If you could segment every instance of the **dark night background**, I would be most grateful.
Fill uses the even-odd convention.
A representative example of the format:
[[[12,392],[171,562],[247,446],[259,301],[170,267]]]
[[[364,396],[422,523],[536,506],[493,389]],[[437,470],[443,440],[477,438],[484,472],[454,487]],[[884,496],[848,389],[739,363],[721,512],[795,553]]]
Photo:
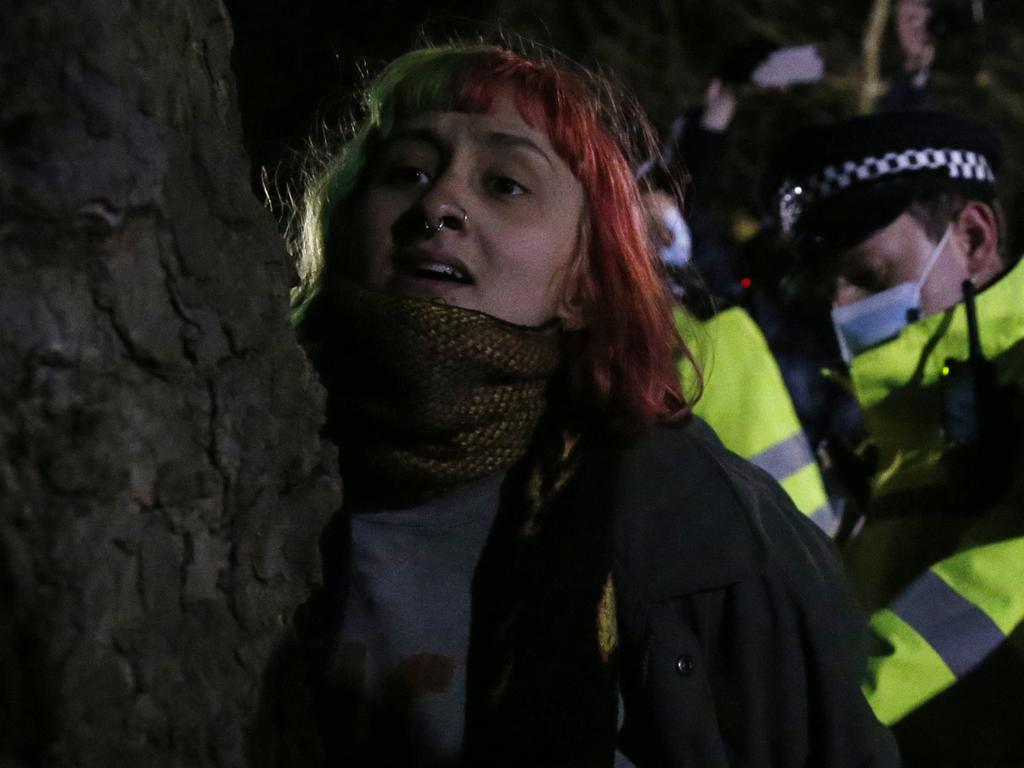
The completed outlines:
[[[612,0],[342,3],[317,0],[188,0],[59,0],[0,3],[0,767],[315,765],[318,747],[304,728],[302,668],[291,653],[298,639],[294,617],[322,577],[316,542],[341,498],[335,447],[319,438],[324,396],[285,319],[294,272],[276,221],[259,193],[264,174],[285,188],[298,182],[296,158],[320,125],[343,124],[360,78],[426,35],[437,41],[474,30],[517,32],[617,75],[663,128],[683,109],[699,104],[703,88],[731,46],[756,36],[777,45],[819,42],[829,73],[821,85],[746,96],[736,117],[717,218],[722,230],[746,237],[760,213],[754,190],[766,147],[778,131],[807,119],[852,114],[864,100],[862,40],[870,10],[885,0]],[[951,32],[939,44],[935,90],[950,108],[991,120],[1008,145],[1004,185],[1015,249],[1024,244],[1019,181],[1024,160],[1024,3],[992,0],[981,32]],[[890,28],[881,50],[882,75],[893,76],[899,61]]]
[[[343,123],[353,106],[352,90],[390,59],[426,38],[440,43],[450,37],[505,32],[550,45],[582,61],[605,69],[640,98],[656,126],[664,130],[682,111],[699,106],[704,87],[734,47],[758,38],[776,46],[817,43],[826,62],[826,79],[822,85],[795,88],[785,93],[752,93],[743,98],[733,125],[733,153],[724,174],[720,225],[746,233],[746,218],[761,215],[761,204],[754,194],[769,141],[808,120],[831,120],[856,113],[864,89],[862,39],[874,1],[858,0],[807,4],[798,0],[639,0],[633,3],[616,0],[546,2],[539,0],[416,3],[388,1],[355,5],[314,0],[302,2],[227,2],[236,34],[232,62],[236,74],[247,148],[256,166],[274,169],[302,147],[321,122],[331,127]],[[1024,117],[1024,8],[1009,0],[990,0],[985,5],[986,20],[982,28],[951,28],[943,32],[932,80],[939,106],[993,123],[1007,147],[1003,193],[1008,212],[1019,208],[1018,169],[1024,166],[1024,145],[1017,130]],[[899,51],[890,22],[882,43],[882,77],[888,79],[899,73]],[[1023,244],[1024,224],[1010,216],[1013,250]]]

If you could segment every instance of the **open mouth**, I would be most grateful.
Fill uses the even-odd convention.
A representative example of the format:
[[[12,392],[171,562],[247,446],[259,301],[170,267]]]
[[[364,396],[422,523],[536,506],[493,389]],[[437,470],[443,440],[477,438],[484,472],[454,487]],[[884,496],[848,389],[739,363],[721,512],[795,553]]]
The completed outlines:
[[[421,262],[413,266],[412,271],[415,276],[419,278],[444,282],[452,282],[463,285],[472,285],[473,281],[469,274],[450,264],[435,262]]]
[[[404,277],[443,283],[450,283],[458,285],[473,285],[475,281],[471,273],[459,260],[444,254],[435,254],[420,250],[409,250],[398,254],[395,260],[395,268],[398,274]]]

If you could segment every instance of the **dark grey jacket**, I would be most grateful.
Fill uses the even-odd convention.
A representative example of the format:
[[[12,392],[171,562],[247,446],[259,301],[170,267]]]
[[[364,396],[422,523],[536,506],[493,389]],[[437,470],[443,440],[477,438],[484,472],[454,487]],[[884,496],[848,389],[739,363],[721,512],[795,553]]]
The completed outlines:
[[[865,625],[852,607],[831,543],[797,511],[772,477],[725,450],[706,426],[697,420],[686,428],[657,428],[627,447],[612,440],[574,475],[573,489],[538,534],[522,537],[520,516],[511,515],[507,531],[497,526],[476,578],[470,650],[464,767],[611,766],[615,742],[638,768],[854,768],[898,766],[892,735],[875,720],[858,687],[866,662],[860,648]],[[331,671],[331,644],[346,583],[346,521],[343,515],[325,534],[325,585],[298,617],[309,635],[300,645],[283,650],[263,695],[269,707],[256,730],[255,765],[384,765],[381,759],[346,760],[342,725],[353,717],[340,684]],[[621,644],[612,664],[597,657],[594,609],[612,563]],[[325,753],[316,754],[316,738],[302,727],[318,720]],[[616,700],[621,690],[626,719],[616,739]]]
[[[614,568],[623,662],[620,682],[626,707],[620,747],[638,766],[757,766],[867,767],[899,765],[893,738],[873,715],[858,687],[865,668],[863,620],[853,608],[832,542],[796,510],[778,484],[764,472],[725,450],[706,426],[697,422],[684,429],[656,429],[624,452],[617,476]]]

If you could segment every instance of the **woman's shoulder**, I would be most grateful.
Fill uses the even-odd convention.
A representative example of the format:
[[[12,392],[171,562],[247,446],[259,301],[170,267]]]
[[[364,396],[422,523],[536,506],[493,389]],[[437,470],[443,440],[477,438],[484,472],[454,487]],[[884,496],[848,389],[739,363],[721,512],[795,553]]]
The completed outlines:
[[[794,507],[774,478],[725,449],[707,426],[697,421],[681,428],[656,429],[623,449],[617,479],[615,588],[626,679],[636,682],[632,702],[641,702],[632,741],[635,745],[656,744],[664,731],[680,734],[679,711],[701,712],[692,702],[705,701],[716,733],[695,735],[692,744],[706,736],[742,765],[780,765],[879,766],[898,765],[894,742],[872,713],[859,688],[866,664],[862,651],[864,621],[852,605],[832,542]],[[686,677],[702,682],[705,699],[681,683],[679,661],[689,657],[689,667],[704,672]],[[683,751],[692,743],[685,730],[677,743]],[[653,690],[660,694],[652,708],[643,697]],[[788,733],[782,749],[774,734]],[[631,699],[626,698],[627,726]]]
[[[622,448],[615,484],[617,564],[651,601],[724,586],[761,577],[769,571],[820,571],[822,563],[834,563],[832,545],[820,531],[796,509],[786,493],[769,474],[726,449],[708,425],[696,418],[679,427],[656,427]]]

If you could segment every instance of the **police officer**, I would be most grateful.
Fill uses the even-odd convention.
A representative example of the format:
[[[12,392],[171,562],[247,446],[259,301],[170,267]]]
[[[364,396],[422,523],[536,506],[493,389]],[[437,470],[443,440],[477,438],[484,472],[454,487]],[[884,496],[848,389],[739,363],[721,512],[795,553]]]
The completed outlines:
[[[804,130],[776,148],[769,172],[779,226],[800,252],[803,278],[832,295],[835,333],[877,453],[869,504],[843,554],[871,620],[874,646],[865,691],[878,717],[895,728],[907,765],[1024,765],[1024,493],[1021,480],[1021,397],[1024,390],[1024,267],[1004,251],[1002,211],[996,197],[997,141],[985,127],[944,114],[918,112],[877,114]]]

